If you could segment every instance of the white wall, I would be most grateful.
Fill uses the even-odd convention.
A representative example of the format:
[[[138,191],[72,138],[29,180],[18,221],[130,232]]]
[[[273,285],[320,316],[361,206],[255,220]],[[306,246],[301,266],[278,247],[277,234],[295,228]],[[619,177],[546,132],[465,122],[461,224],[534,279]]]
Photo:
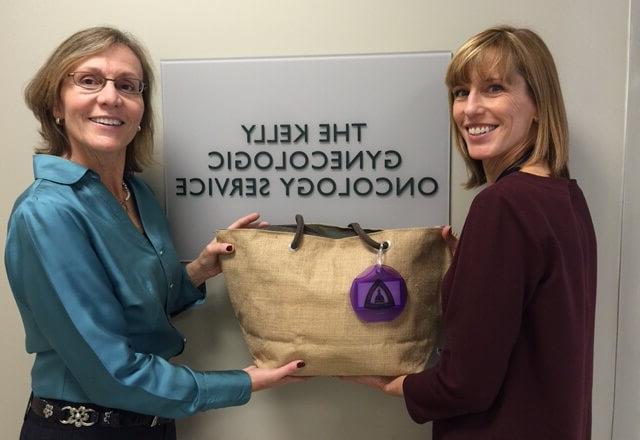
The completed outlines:
[[[0,75],[0,128],[4,136],[4,160],[0,161],[0,241],[4,248],[5,225],[14,199],[32,180],[30,155],[38,139],[36,122],[23,104],[21,93],[25,84],[56,45],[73,32],[92,25],[109,24],[134,32],[148,46],[157,68],[161,59],[221,57],[396,52],[431,50],[454,50],[469,36],[493,24],[506,23],[532,27],[542,35],[556,58],[566,101],[572,137],[571,168],[587,195],[600,243],[593,416],[593,440],[611,439],[613,407],[622,211],[625,100],[629,7],[628,1],[512,0],[459,1],[431,0],[184,0],[177,2],[114,0],[102,3],[70,1],[0,0],[0,57],[4,62]],[[180,424],[181,439],[267,439],[320,438],[347,439],[428,438],[429,428],[410,423],[400,400],[330,379],[315,379],[301,385],[256,394],[248,406],[209,412]],[[249,360],[218,279],[208,286],[215,291],[207,305],[179,319],[178,325],[191,339],[183,360],[200,369],[243,367]],[[0,415],[0,438],[16,438],[28,393],[31,358],[24,353],[24,333],[5,276],[0,276],[0,317],[3,329],[0,381],[3,393]],[[464,177],[464,168],[454,154],[452,222],[460,230],[471,195],[458,188]],[[144,177],[162,194],[162,167],[146,170]],[[617,402],[617,406],[638,406],[638,392]],[[624,211],[627,227],[639,213],[637,201],[631,211]],[[162,161],[162,133],[158,133],[157,158]],[[627,188],[638,187],[637,173],[628,180]],[[625,361],[624,351],[617,362],[620,369]],[[156,96],[156,109],[160,115],[160,94]],[[638,238],[627,231],[625,238]]]
[[[624,159],[624,187],[620,290],[619,322],[613,431],[615,439],[636,440],[640,439],[640,345],[637,340],[640,333],[640,321],[637,314],[640,309],[640,231],[637,227],[640,223],[640,175],[637,171],[640,167],[640,90],[640,0],[632,0],[630,11],[630,63],[628,83],[628,101],[626,121],[626,135]]]

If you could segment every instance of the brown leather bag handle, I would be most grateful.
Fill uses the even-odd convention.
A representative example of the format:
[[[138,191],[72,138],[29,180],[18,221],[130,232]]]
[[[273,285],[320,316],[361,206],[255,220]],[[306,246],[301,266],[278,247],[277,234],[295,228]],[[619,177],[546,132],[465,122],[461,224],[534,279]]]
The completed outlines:
[[[376,250],[382,249],[385,250],[389,247],[389,243],[386,241],[382,243],[379,243],[372,239],[361,227],[358,223],[352,223],[347,226],[355,231],[355,233],[369,246]],[[305,228],[303,216],[299,214],[295,214],[296,226],[296,231],[293,239],[290,245],[290,249],[295,251],[299,248],[304,234],[304,228]]]
[[[372,239],[361,227],[358,223],[352,223],[347,226],[352,228],[361,239],[368,245],[378,251],[382,246],[383,251],[389,248],[389,242],[387,241],[380,243]]]
[[[298,249],[302,240],[304,233],[304,220],[301,214],[296,214],[295,217],[296,225],[296,229],[294,237],[290,245],[290,249],[294,251]]]

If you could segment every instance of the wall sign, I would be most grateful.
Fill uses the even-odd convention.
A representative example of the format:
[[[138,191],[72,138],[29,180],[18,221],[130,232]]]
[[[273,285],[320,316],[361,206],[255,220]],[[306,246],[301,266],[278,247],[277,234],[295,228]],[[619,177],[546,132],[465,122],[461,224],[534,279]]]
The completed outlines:
[[[407,54],[161,61],[163,101],[166,207],[179,255],[184,259],[192,259],[219,228],[225,227],[240,216],[257,210],[272,224],[293,223],[296,212],[303,214],[307,222],[346,225],[354,221],[371,228],[440,225],[449,223],[450,138],[447,93],[443,78],[451,56],[449,52]]]

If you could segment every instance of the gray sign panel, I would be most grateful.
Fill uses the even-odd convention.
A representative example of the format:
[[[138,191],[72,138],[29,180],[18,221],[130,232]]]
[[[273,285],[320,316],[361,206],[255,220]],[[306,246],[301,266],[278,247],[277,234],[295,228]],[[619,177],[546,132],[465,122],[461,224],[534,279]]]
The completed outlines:
[[[292,223],[296,213],[303,214],[307,222],[345,225],[355,221],[372,228],[440,225],[449,223],[450,145],[447,93],[443,81],[450,52],[377,55],[171,61],[161,62],[163,90],[166,205],[179,256],[191,260],[218,229],[247,213],[257,211],[273,224]]]

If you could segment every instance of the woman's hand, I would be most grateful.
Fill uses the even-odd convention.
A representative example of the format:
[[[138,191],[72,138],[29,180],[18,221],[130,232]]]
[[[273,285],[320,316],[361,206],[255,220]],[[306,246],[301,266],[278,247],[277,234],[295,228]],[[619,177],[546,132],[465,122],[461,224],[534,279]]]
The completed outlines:
[[[199,286],[208,279],[220,273],[221,269],[219,259],[219,255],[224,254],[230,254],[234,252],[233,245],[226,243],[219,243],[214,239],[206,245],[195,260],[186,265],[186,269],[190,279],[195,286]],[[259,228],[268,226],[270,223],[263,221],[258,221],[260,214],[256,213],[252,213],[237,220],[227,227],[228,229],[251,228]]]
[[[455,251],[458,243],[458,238],[454,235],[451,225],[447,226],[444,226],[442,230],[442,237],[445,241],[452,255]]]
[[[304,362],[300,360],[289,362],[289,363],[279,368],[275,368],[271,369],[267,368],[259,368],[255,366],[251,366],[244,369],[244,371],[248,373],[251,379],[252,389],[253,392],[289,383],[304,381],[307,378],[303,377],[289,376],[305,366]]]
[[[403,384],[406,374],[398,377],[378,376],[343,376],[342,379],[348,381],[369,386],[381,390],[389,395],[396,396],[403,396]]]

